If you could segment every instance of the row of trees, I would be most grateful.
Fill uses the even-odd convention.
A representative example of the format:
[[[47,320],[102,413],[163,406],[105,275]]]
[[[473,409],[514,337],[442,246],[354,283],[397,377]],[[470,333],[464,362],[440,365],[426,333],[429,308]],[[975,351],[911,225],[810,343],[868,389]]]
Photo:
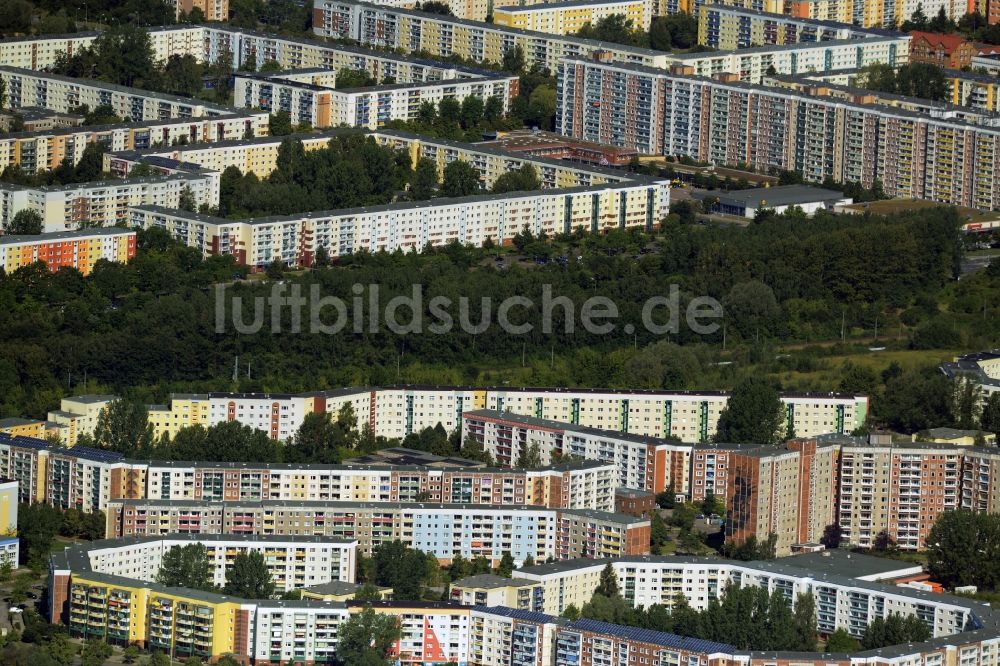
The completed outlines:
[[[857,83],[862,87],[877,91],[941,101],[946,101],[950,96],[950,90],[942,69],[932,64],[920,62],[914,62],[895,68],[887,64],[878,63],[865,66],[858,74]]]
[[[212,592],[220,592],[236,597],[250,599],[266,599],[274,596],[276,588],[262,552],[252,550],[242,551],[236,554],[231,565],[227,568],[225,585],[220,589],[214,582],[214,568],[209,559],[206,547],[199,542],[186,545],[171,547],[162,557],[160,568],[156,575],[156,582],[165,586],[186,588]]]
[[[273,214],[289,214],[305,210],[326,210],[389,203],[413,176],[409,154],[379,145],[372,139],[359,134],[333,137],[326,148],[306,152],[300,139],[286,138],[280,146],[275,170],[262,180],[251,172],[244,175],[235,166],[224,170],[221,177],[219,213],[224,216],[239,218]]]
[[[579,37],[648,48],[662,51],[695,50],[698,45],[698,21],[696,17],[686,12],[679,12],[670,15],[653,17],[648,32],[634,26],[632,20],[621,14],[614,14],[598,20],[595,24],[588,23],[576,33]]]
[[[18,535],[20,539],[20,560],[36,570],[44,570],[51,550],[57,535],[90,540],[103,538],[106,532],[105,515],[101,511],[87,513],[71,508],[64,511],[45,503],[19,504],[18,511]]]
[[[622,597],[614,570],[609,564],[602,572],[599,583],[590,601],[578,611],[572,606],[563,614],[571,618],[580,617],[644,628],[730,644],[740,650],[776,650],[815,651],[817,642],[815,601],[811,595],[798,595],[793,606],[781,591],[768,592],[766,588],[729,585],[722,593],[720,598],[711,600],[704,611],[692,609],[683,594],[678,594],[670,608],[656,603],[644,609],[634,608]]]
[[[579,305],[592,296],[605,296],[617,304],[621,322],[640,322],[642,302],[679,287],[681,312],[694,294],[712,296],[723,302],[727,313],[718,332],[700,337],[683,326],[667,342],[640,326],[634,335],[596,335],[576,327],[569,333],[564,309],[555,307],[551,334],[543,334],[538,307],[524,311],[532,333],[513,336],[493,325],[477,336],[456,330],[446,334],[399,336],[382,327],[361,336],[285,335],[279,349],[271,333],[219,337],[214,328],[215,294],[212,285],[246,273],[230,256],[202,259],[198,250],[181,246],[160,229],[140,232],[138,256],[127,265],[101,261],[87,278],[70,269],[50,272],[37,264],[0,277],[0,299],[10,316],[0,319],[0,410],[3,415],[43,417],[68,392],[125,392],[141,403],[162,403],[169,392],[225,390],[296,392],[330,387],[408,383],[496,383],[686,389],[732,388],[746,374],[782,376],[781,390],[821,387],[786,380],[827,369],[845,378],[844,391],[876,387],[875,422],[918,429],[949,424],[934,406],[948,382],[931,368],[927,373],[872,363],[842,374],[839,362],[801,351],[776,359],[775,343],[870,335],[877,318],[880,334],[909,330],[920,348],[988,348],[1000,343],[1000,309],[991,295],[1000,287],[1000,272],[985,271],[951,282],[961,250],[956,241],[959,218],[953,209],[943,208],[891,216],[818,216],[805,225],[779,217],[741,230],[669,223],[659,233],[613,230],[605,234],[575,233],[533,242],[572,259],[531,267],[513,261],[501,274],[492,260],[498,250],[451,245],[417,254],[359,253],[337,259],[339,268],[284,278],[307,293],[313,286],[350,304],[355,284],[379,284],[382,304],[422,284],[425,304],[435,295],[497,302],[514,293],[541,303],[543,284]],[[269,284],[242,282],[225,290],[249,303],[268,294]],[[253,362],[254,376],[232,379],[233,359]]]

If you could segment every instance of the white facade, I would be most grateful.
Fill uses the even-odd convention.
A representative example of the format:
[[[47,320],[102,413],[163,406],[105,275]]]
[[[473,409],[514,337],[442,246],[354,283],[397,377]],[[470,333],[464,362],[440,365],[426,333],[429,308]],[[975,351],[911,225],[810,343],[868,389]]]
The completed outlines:
[[[170,535],[163,538],[153,539],[118,540],[98,543],[87,551],[91,571],[154,583],[165,554],[173,548],[199,543],[206,547],[212,571],[212,583],[220,588],[226,585],[226,573],[238,553],[257,552],[263,555],[278,592],[336,581],[355,582],[357,541],[311,537],[251,537],[228,535],[212,536]]]

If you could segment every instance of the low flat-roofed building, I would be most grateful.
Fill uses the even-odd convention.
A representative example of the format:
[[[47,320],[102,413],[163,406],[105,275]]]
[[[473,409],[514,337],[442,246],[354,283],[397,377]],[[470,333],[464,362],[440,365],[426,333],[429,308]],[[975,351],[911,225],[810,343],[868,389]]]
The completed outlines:
[[[522,578],[509,578],[491,574],[481,574],[467,577],[452,583],[450,590],[450,599],[465,605],[490,606],[498,606],[542,612],[542,586],[539,582]]]
[[[871,582],[906,582],[924,577],[923,567],[917,563],[874,556],[837,549],[829,549],[816,552],[809,552],[793,555],[782,559],[781,563],[811,571],[848,577]]]
[[[655,493],[645,490],[622,487],[618,487],[615,492],[615,509],[617,513],[636,515],[646,515],[647,513],[656,509],[656,497]]]
[[[627,166],[639,153],[636,149],[588,141],[560,135],[553,132],[526,129],[501,133],[496,139],[484,142],[481,145],[512,153],[582,162],[604,166]]]
[[[332,601],[345,602],[353,600],[359,589],[364,585],[360,583],[337,580],[301,589],[301,598],[323,601]],[[392,587],[383,587],[379,586],[378,589],[382,599],[387,600],[391,599],[393,591]]]
[[[988,431],[959,429],[944,427],[928,429],[911,437],[914,442],[918,441],[951,444],[958,446],[995,446],[997,442],[997,435]]]
[[[710,194],[719,201],[712,207],[715,212],[753,219],[758,210],[771,210],[779,215],[794,207],[800,208],[806,215],[811,216],[821,210],[831,210],[836,206],[851,204],[854,200],[845,196],[842,192],[803,185],[787,185],[764,188],[755,188],[715,193]]]

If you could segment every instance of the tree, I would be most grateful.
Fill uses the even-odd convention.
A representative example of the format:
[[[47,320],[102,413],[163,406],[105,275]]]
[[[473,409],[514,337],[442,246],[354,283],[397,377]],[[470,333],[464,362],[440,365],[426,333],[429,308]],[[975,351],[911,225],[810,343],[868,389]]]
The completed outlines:
[[[979,383],[975,378],[968,376],[960,376],[954,379],[954,388],[952,410],[956,426],[962,429],[972,429],[976,427],[980,420],[979,410],[982,399],[982,390]]]
[[[757,280],[736,283],[723,301],[727,318],[745,339],[754,338],[759,340],[761,332],[767,334],[781,315],[781,310],[773,291],[769,286]]]
[[[361,601],[377,601],[382,600],[382,593],[378,586],[371,583],[363,583],[355,592],[353,599]]]
[[[197,212],[197,203],[193,192],[189,186],[185,185],[180,192],[178,200],[178,209],[193,212]]]
[[[657,506],[664,509],[673,509],[676,503],[676,493],[672,480],[666,490],[660,493],[658,493],[655,499]]]
[[[650,533],[650,549],[653,554],[659,554],[661,549],[668,543],[670,539],[669,530],[657,511],[652,511],[650,518],[651,522]]]
[[[527,112],[524,119],[526,124],[538,127],[543,130],[552,130],[554,126],[554,118],[557,106],[557,99],[555,87],[548,84],[542,84],[535,87],[529,94]]]
[[[928,22],[927,17],[923,9],[922,3],[918,3],[916,10],[913,13],[909,21],[904,23],[902,27],[904,31],[918,30],[922,31],[927,29]]]
[[[226,574],[225,594],[248,599],[269,599],[275,594],[275,585],[264,557],[259,551],[238,552]]]
[[[417,600],[422,599],[427,559],[423,552],[408,547],[398,540],[384,542],[375,549],[372,559],[374,574],[372,582],[383,587],[392,587],[395,600]],[[487,562],[487,572],[489,567]]]
[[[497,569],[497,575],[503,577],[509,578],[512,576],[514,567],[514,561],[510,551],[503,551],[502,556]]]
[[[292,134],[292,125],[289,113],[283,110],[279,110],[278,112],[270,114],[269,119],[269,132],[271,136],[286,136]]]
[[[426,200],[433,197],[440,184],[439,182],[437,164],[432,160],[428,158],[420,158],[417,162],[416,166],[414,170],[410,188],[410,197],[414,200]]]
[[[775,389],[764,379],[756,374],[746,378],[735,386],[719,418],[715,439],[719,442],[734,443],[748,443],[762,445],[774,445],[781,441],[785,426],[785,407]]]
[[[942,512],[926,537],[928,564],[928,570],[935,579],[950,587],[973,584],[985,591],[991,591],[1000,587],[1000,516],[993,514],[975,514],[963,510]]]
[[[725,511],[725,507],[723,501],[716,497],[713,491],[710,490],[705,493],[705,496],[701,504],[701,508],[702,514],[706,516],[715,515],[720,515]]]
[[[884,529],[877,534],[873,544],[873,550],[880,552],[888,552],[896,550],[896,543],[887,530]]]
[[[134,663],[138,658],[140,653],[138,647],[132,645],[128,645],[123,651],[123,662],[127,664]]]
[[[837,654],[842,653],[851,653],[861,649],[858,641],[852,637],[845,629],[839,628],[830,634],[826,642],[825,651],[829,653]]]
[[[806,652],[812,652],[816,650],[817,634],[817,621],[815,599],[811,593],[797,595],[794,608],[794,623],[795,639],[793,649]]]
[[[604,567],[601,573],[598,585],[594,593],[610,598],[619,595],[618,576],[610,563]]]
[[[492,189],[493,193],[504,193],[518,191],[531,191],[541,189],[541,183],[533,166],[528,163],[516,170],[507,172],[503,174],[495,180]]]
[[[483,121],[485,108],[484,103],[481,98],[471,95],[464,98],[461,104],[461,110],[460,114],[462,127],[468,129],[476,127]]]
[[[600,19],[594,24],[587,23],[576,34],[580,37],[628,45],[643,46],[646,38],[641,32],[634,29],[632,21],[623,14],[614,14]]]
[[[514,465],[515,468],[522,469],[536,469],[542,466],[542,460],[539,442],[531,442],[521,447],[518,457]]]
[[[341,663],[364,666],[388,666],[390,649],[400,637],[400,629],[396,616],[376,613],[371,607],[366,607],[360,612],[349,617],[338,629],[337,656]]]
[[[574,604],[570,604],[566,606],[560,616],[569,620],[574,621],[580,619],[580,611]]]
[[[265,275],[272,280],[279,280],[283,278],[285,271],[287,267],[284,261],[279,258],[276,258],[268,264],[265,270]]]
[[[526,64],[525,54],[522,45],[518,44],[504,52],[501,65],[503,70],[515,74],[520,74],[524,72]]]
[[[292,439],[291,443],[305,460],[326,464],[339,464],[340,456],[339,447],[347,445],[349,440],[341,427],[334,423],[329,412],[312,412],[305,416]]]
[[[490,96],[486,101],[484,106],[483,115],[484,120],[489,123],[493,123],[499,120],[503,117],[504,111],[503,100],[497,96]]]
[[[5,233],[9,235],[37,235],[43,233],[44,223],[42,215],[37,211],[33,209],[22,209],[15,214],[10,218],[5,226]]]
[[[171,666],[171,660],[169,656],[159,651],[153,651],[145,661],[145,666]]]
[[[170,587],[181,587],[209,591],[214,591],[212,566],[208,558],[206,547],[198,542],[182,546],[173,546],[163,555],[160,568],[156,576],[156,582],[162,585]]]
[[[81,651],[82,662],[83,666],[101,666],[113,655],[113,649],[109,644],[101,640],[92,639],[85,642]]]
[[[123,398],[118,398],[110,402],[101,410],[95,430],[95,442],[99,447],[117,452],[127,456],[139,454],[148,450],[152,443],[152,426],[148,421],[148,410],[141,401]]]
[[[823,534],[820,539],[820,541],[826,548],[831,550],[839,548],[842,541],[842,531],[839,523],[832,523],[824,528]]]
[[[478,170],[466,161],[458,159],[445,166],[443,174],[442,194],[447,197],[462,197],[474,194],[480,191],[480,175]]]
[[[335,82],[335,88],[340,89],[359,88],[370,87],[378,83],[376,79],[371,76],[367,70],[342,68],[337,71]]]
[[[914,615],[903,616],[896,613],[890,613],[886,618],[876,618],[867,627],[860,642],[863,649],[870,650],[905,643],[918,643],[928,640],[931,635],[930,629],[920,618]]]
[[[985,400],[980,417],[980,426],[982,430],[996,434],[1000,437],[1000,391],[993,391]]]
[[[417,7],[419,10],[428,13],[452,16],[454,14],[447,2],[442,2],[438,0],[428,0],[420,4],[419,2]]]
[[[20,504],[18,508],[18,535],[20,539],[20,553],[23,562],[32,563],[44,563],[48,557],[49,551],[52,543],[61,526],[62,518],[58,509],[48,504],[42,503]]]
[[[165,92],[186,96],[194,96],[202,90],[204,69],[194,56],[186,54],[185,55],[171,54],[162,67],[162,82],[161,89]]]
[[[952,32],[957,29],[956,24],[946,15],[943,5],[933,19],[931,19],[928,25],[928,31],[936,33],[947,33]]]

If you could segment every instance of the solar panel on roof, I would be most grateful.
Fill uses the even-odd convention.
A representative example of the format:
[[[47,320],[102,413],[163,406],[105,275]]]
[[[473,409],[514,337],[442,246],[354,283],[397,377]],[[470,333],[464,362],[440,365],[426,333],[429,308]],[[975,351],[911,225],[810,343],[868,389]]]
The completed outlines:
[[[98,462],[116,462],[122,459],[123,455],[119,453],[102,449],[80,446],[76,446],[66,450],[69,455],[74,455],[78,457]]]
[[[652,630],[612,624],[589,619],[581,619],[572,623],[570,627],[576,629],[620,637],[632,640],[669,647],[707,653],[718,652],[732,652],[736,650],[733,646],[702,639],[684,637],[669,633]]]

